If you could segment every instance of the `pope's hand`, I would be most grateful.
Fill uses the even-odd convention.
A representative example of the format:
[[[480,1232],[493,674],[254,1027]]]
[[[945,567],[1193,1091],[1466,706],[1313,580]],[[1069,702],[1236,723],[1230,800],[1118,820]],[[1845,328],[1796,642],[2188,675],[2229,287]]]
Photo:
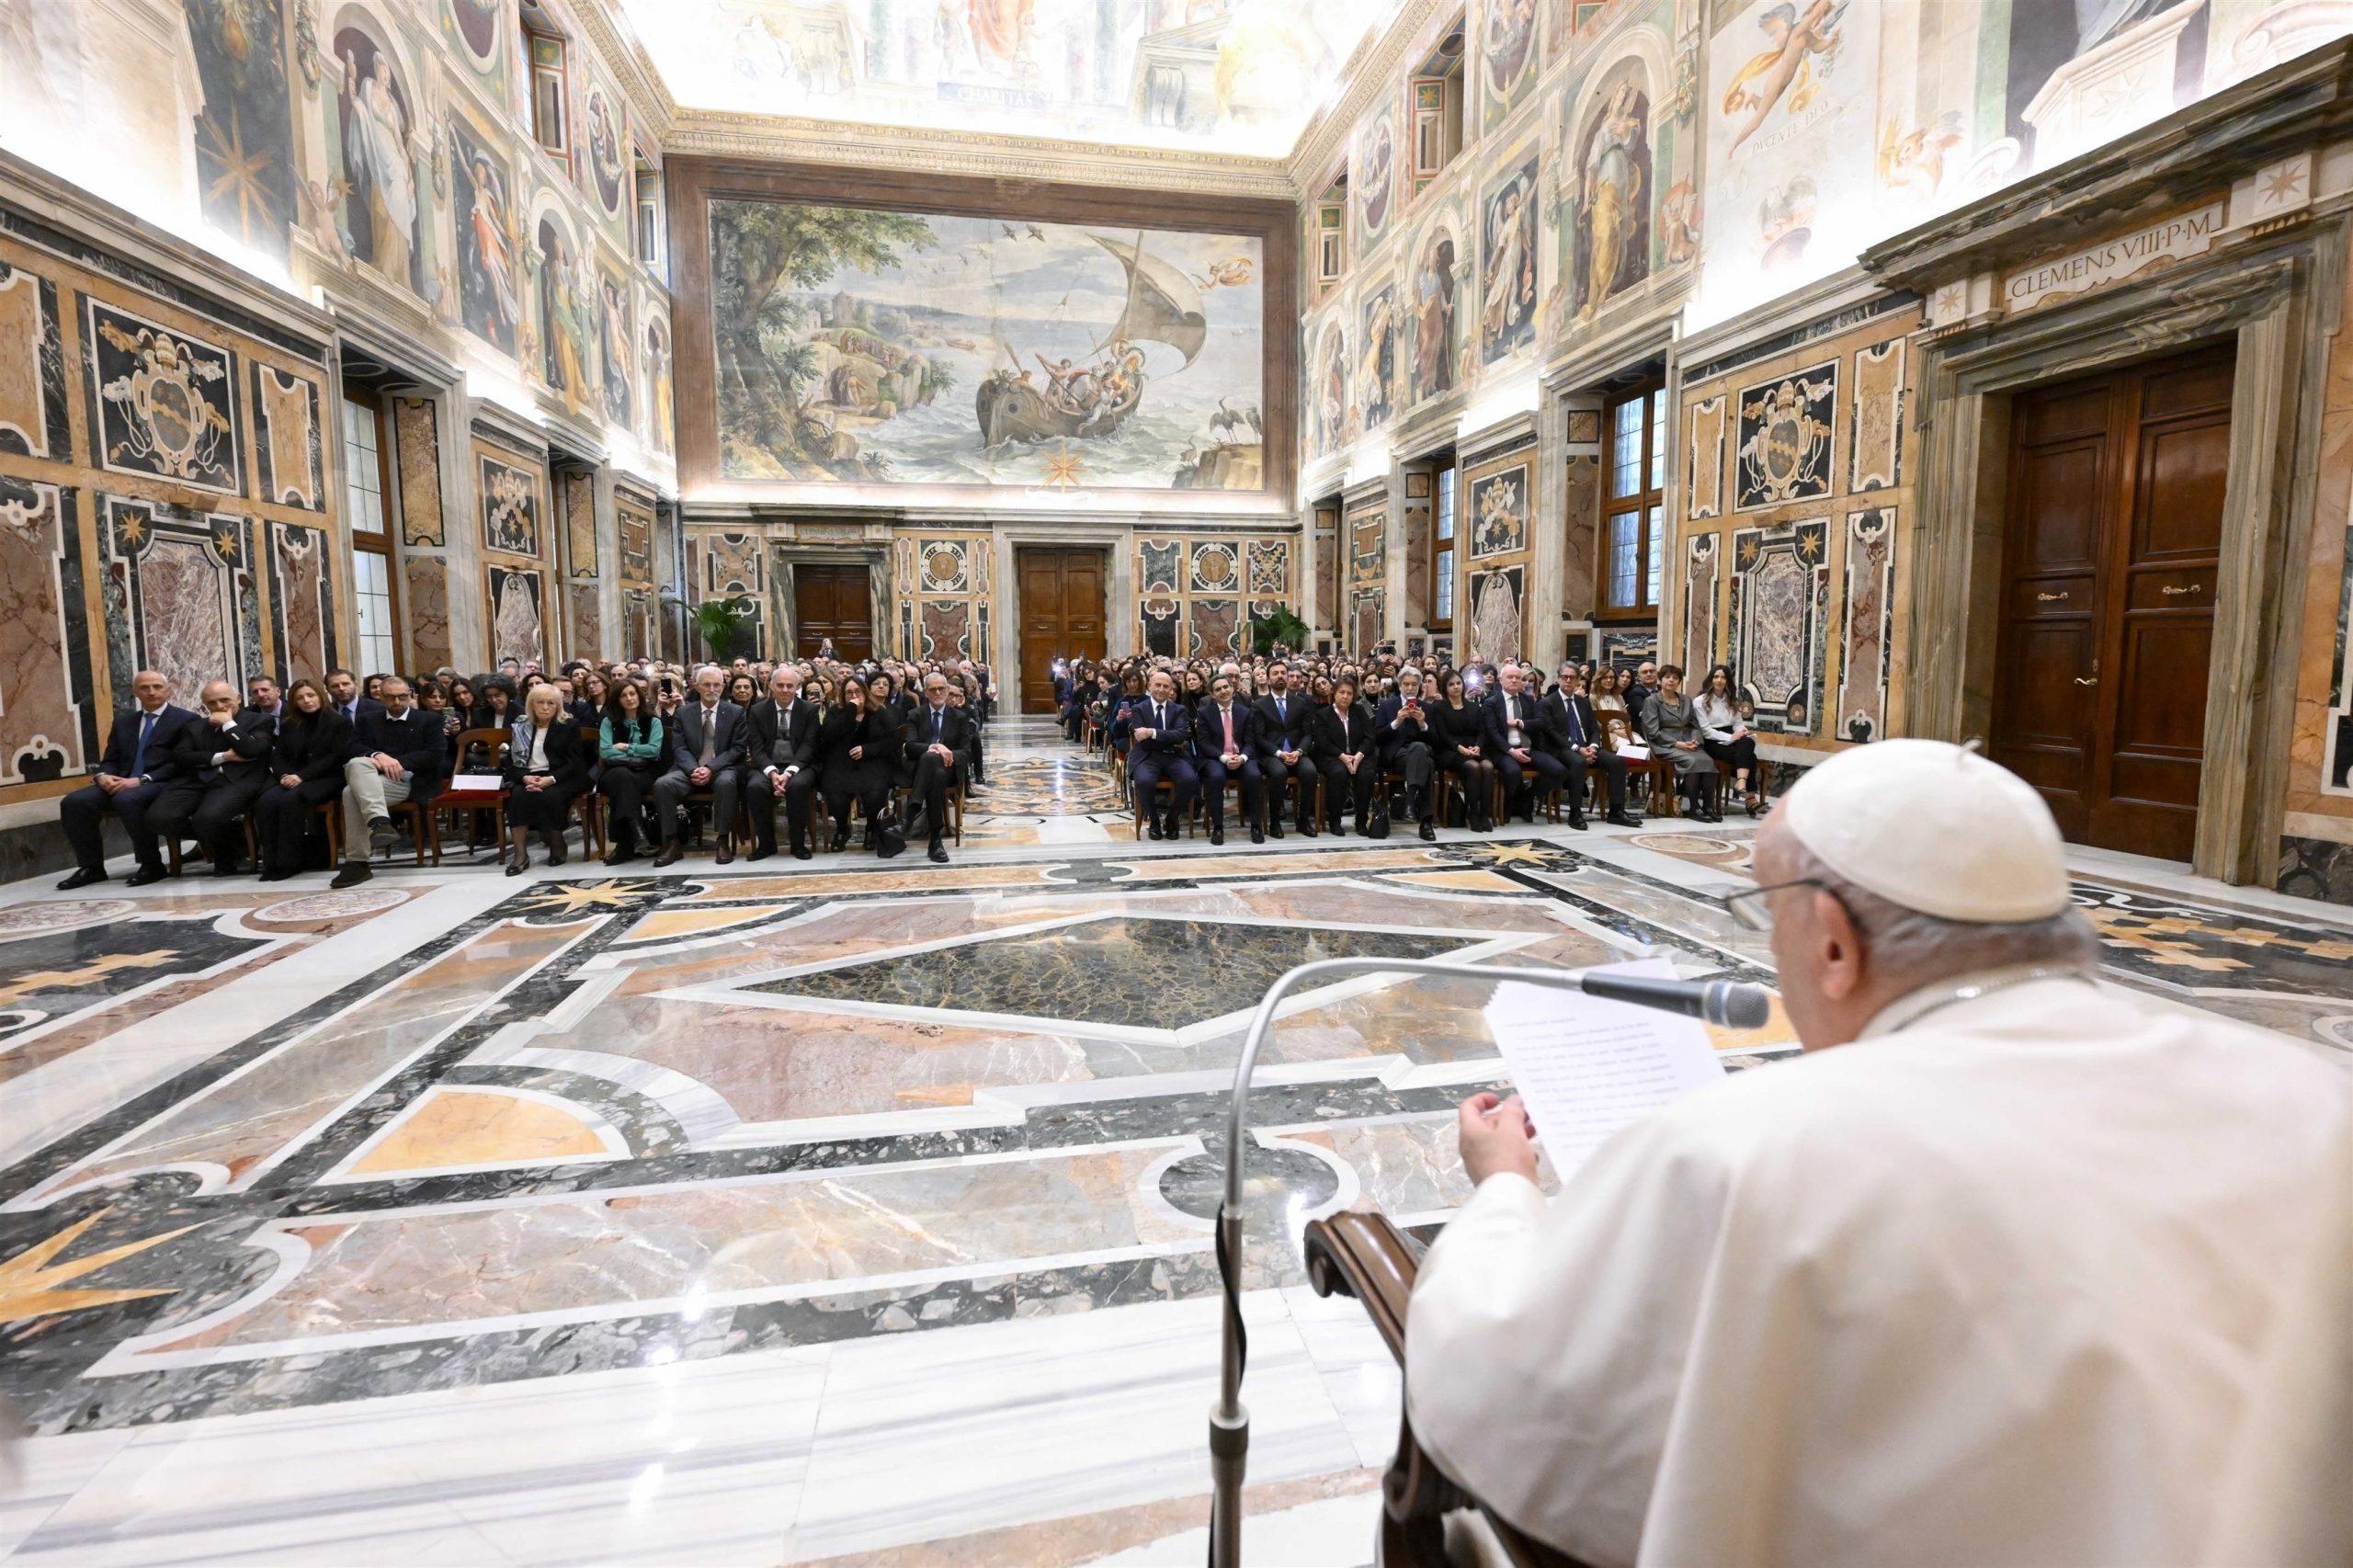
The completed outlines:
[[[1534,1182],[1538,1174],[1532,1131],[1523,1103],[1518,1096],[1503,1100],[1491,1092],[1483,1092],[1462,1102],[1458,1112],[1458,1134],[1461,1157],[1465,1171],[1475,1186],[1494,1175],[1508,1172],[1518,1174]]]

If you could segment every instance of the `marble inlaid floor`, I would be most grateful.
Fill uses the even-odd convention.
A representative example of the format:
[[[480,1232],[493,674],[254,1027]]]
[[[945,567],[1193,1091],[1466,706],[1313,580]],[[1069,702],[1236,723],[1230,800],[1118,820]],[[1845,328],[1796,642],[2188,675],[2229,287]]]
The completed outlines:
[[[1108,808],[1108,778],[1073,749],[1001,723],[963,846],[949,868],[848,856],[616,878],[578,865],[510,881],[482,866],[390,871],[354,892],[190,878],[137,892],[0,889],[0,1397],[37,1432],[0,1490],[0,1558],[30,1563],[356,1562],[1011,1563],[1199,1561],[1217,1336],[1211,1227],[1226,1085],[1249,1008],[1281,970],[1313,957],[1367,952],[1578,967],[1650,953],[1685,972],[1769,980],[1768,955],[1711,896],[1747,879],[1749,825],[1357,840],[1139,844]],[[1254,1561],[1362,1562],[1397,1413],[1397,1378],[1358,1311],[1305,1290],[1286,1233],[1302,1217],[1353,1204],[1436,1226],[1463,1199],[1449,1108],[1498,1075],[1482,983],[1368,978],[1302,994],[1276,1024],[1256,1101],[1249,1320]],[[2327,908],[2197,882],[2159,865],[2086,856],[2077,883],[2119,984],[2272,1028],[2353,1062],[2353,931]],[[1781,1022],[1716,1043],[1737,1071],[1767,1071],[1791,1045]]]

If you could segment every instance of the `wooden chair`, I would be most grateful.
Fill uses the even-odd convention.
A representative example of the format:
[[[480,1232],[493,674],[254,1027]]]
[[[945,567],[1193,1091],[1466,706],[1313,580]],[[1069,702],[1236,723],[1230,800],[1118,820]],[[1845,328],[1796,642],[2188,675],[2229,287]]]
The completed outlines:
[[[489,811],[494,814],[497,863],[503,863],[508,852],[506,815],[506,792],[503,786],[496,790],[459,790],[449,786],[423,807],[412,800],[404,807],[421,817],[416,836],[420,865],[428,840],[433,865],[441,864],[442,849],[439,829],[439,813],[444,811]],[[509,745],[509,731],[485,727],[462,731],[457,736],[456,754],[460,769],[464,767],[474,750],[484,752],[491,770],[501,769]]]
[[[1417,1442],[1408,1407],[1402,1415],[1397,1449],[1385,1474],[1377,1559],[1387,1568],[1441,1568],[1446,1562],[1443,1516],[1460,1509],[1477,1509],[1511,1561],[1521,1568],[1585,1568],[1580,1562],[1521,1533],[1444,1473]],[[1307,1223],[1303,1242],[1308,1281],[1320,1296],[1347,1295],[1360,1301],[1384,1345],[1403,1368],[1408,1310],[1420,1260],[1416,1247],[1386,1217],[1376,1212],[1345,1211]]]
[[[328,860],[330,867],[340,865],[341,815],[339,796],[313,804],[313,813],[324,822],[328,845]],[[243,820],[248,863],[258,869],[260,862],[257,832],[249,812]]]
[[[1131,789],[1131,836],[1139,841],[1142,837],[1145,821],[1143,802]],[[1174,784],[1172,780],[1162,778],[1155,783],[1154,805],[1156,812],[1163,797],[1174,798]],[[1188,836],[1192,836],[1194,813],[1188,813],[1184,827]]]

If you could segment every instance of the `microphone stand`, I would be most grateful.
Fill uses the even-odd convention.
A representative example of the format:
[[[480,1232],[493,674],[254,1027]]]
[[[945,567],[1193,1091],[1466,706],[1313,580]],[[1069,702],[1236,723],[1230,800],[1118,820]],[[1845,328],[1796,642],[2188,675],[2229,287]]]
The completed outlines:
[[[1517,982],[1582,993],[1582,975],[1558,969],[1502,968],[1446,961],[1367,958],[1317,960],[1288,971],[1269,988],[1255,1014],[1237,1066],[1228,1118],[1225,1187],[1216,1220],[1216,1251],[1223,1298],[1220,1393],[1209,1418],[1213,1491],[1210,1539],[1210,1568],[1240,1568],[1242,1496],[1249,1440],[1249,1418],[1238,1397],[1247,1357],[1240,1303],[1243,1255],[1243,1192],[1246,1099],[1256,1060],[1283,997],[1302,982],[1376,971],[1461,978],[1492,983]]]

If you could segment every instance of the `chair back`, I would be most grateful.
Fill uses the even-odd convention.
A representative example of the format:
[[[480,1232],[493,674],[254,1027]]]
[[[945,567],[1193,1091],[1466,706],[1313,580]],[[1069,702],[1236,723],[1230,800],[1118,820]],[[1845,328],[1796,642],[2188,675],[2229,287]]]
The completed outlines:
[[[464,771],[469,754],[479,748],[487,756],[489,767],[494,769],[501,768],[510,742],[510,731],[494,727],[463,729],[457,737],[456,771]],[[436,803],[453,805],[498,798],[502,791],[463,790],[446,786]]]

